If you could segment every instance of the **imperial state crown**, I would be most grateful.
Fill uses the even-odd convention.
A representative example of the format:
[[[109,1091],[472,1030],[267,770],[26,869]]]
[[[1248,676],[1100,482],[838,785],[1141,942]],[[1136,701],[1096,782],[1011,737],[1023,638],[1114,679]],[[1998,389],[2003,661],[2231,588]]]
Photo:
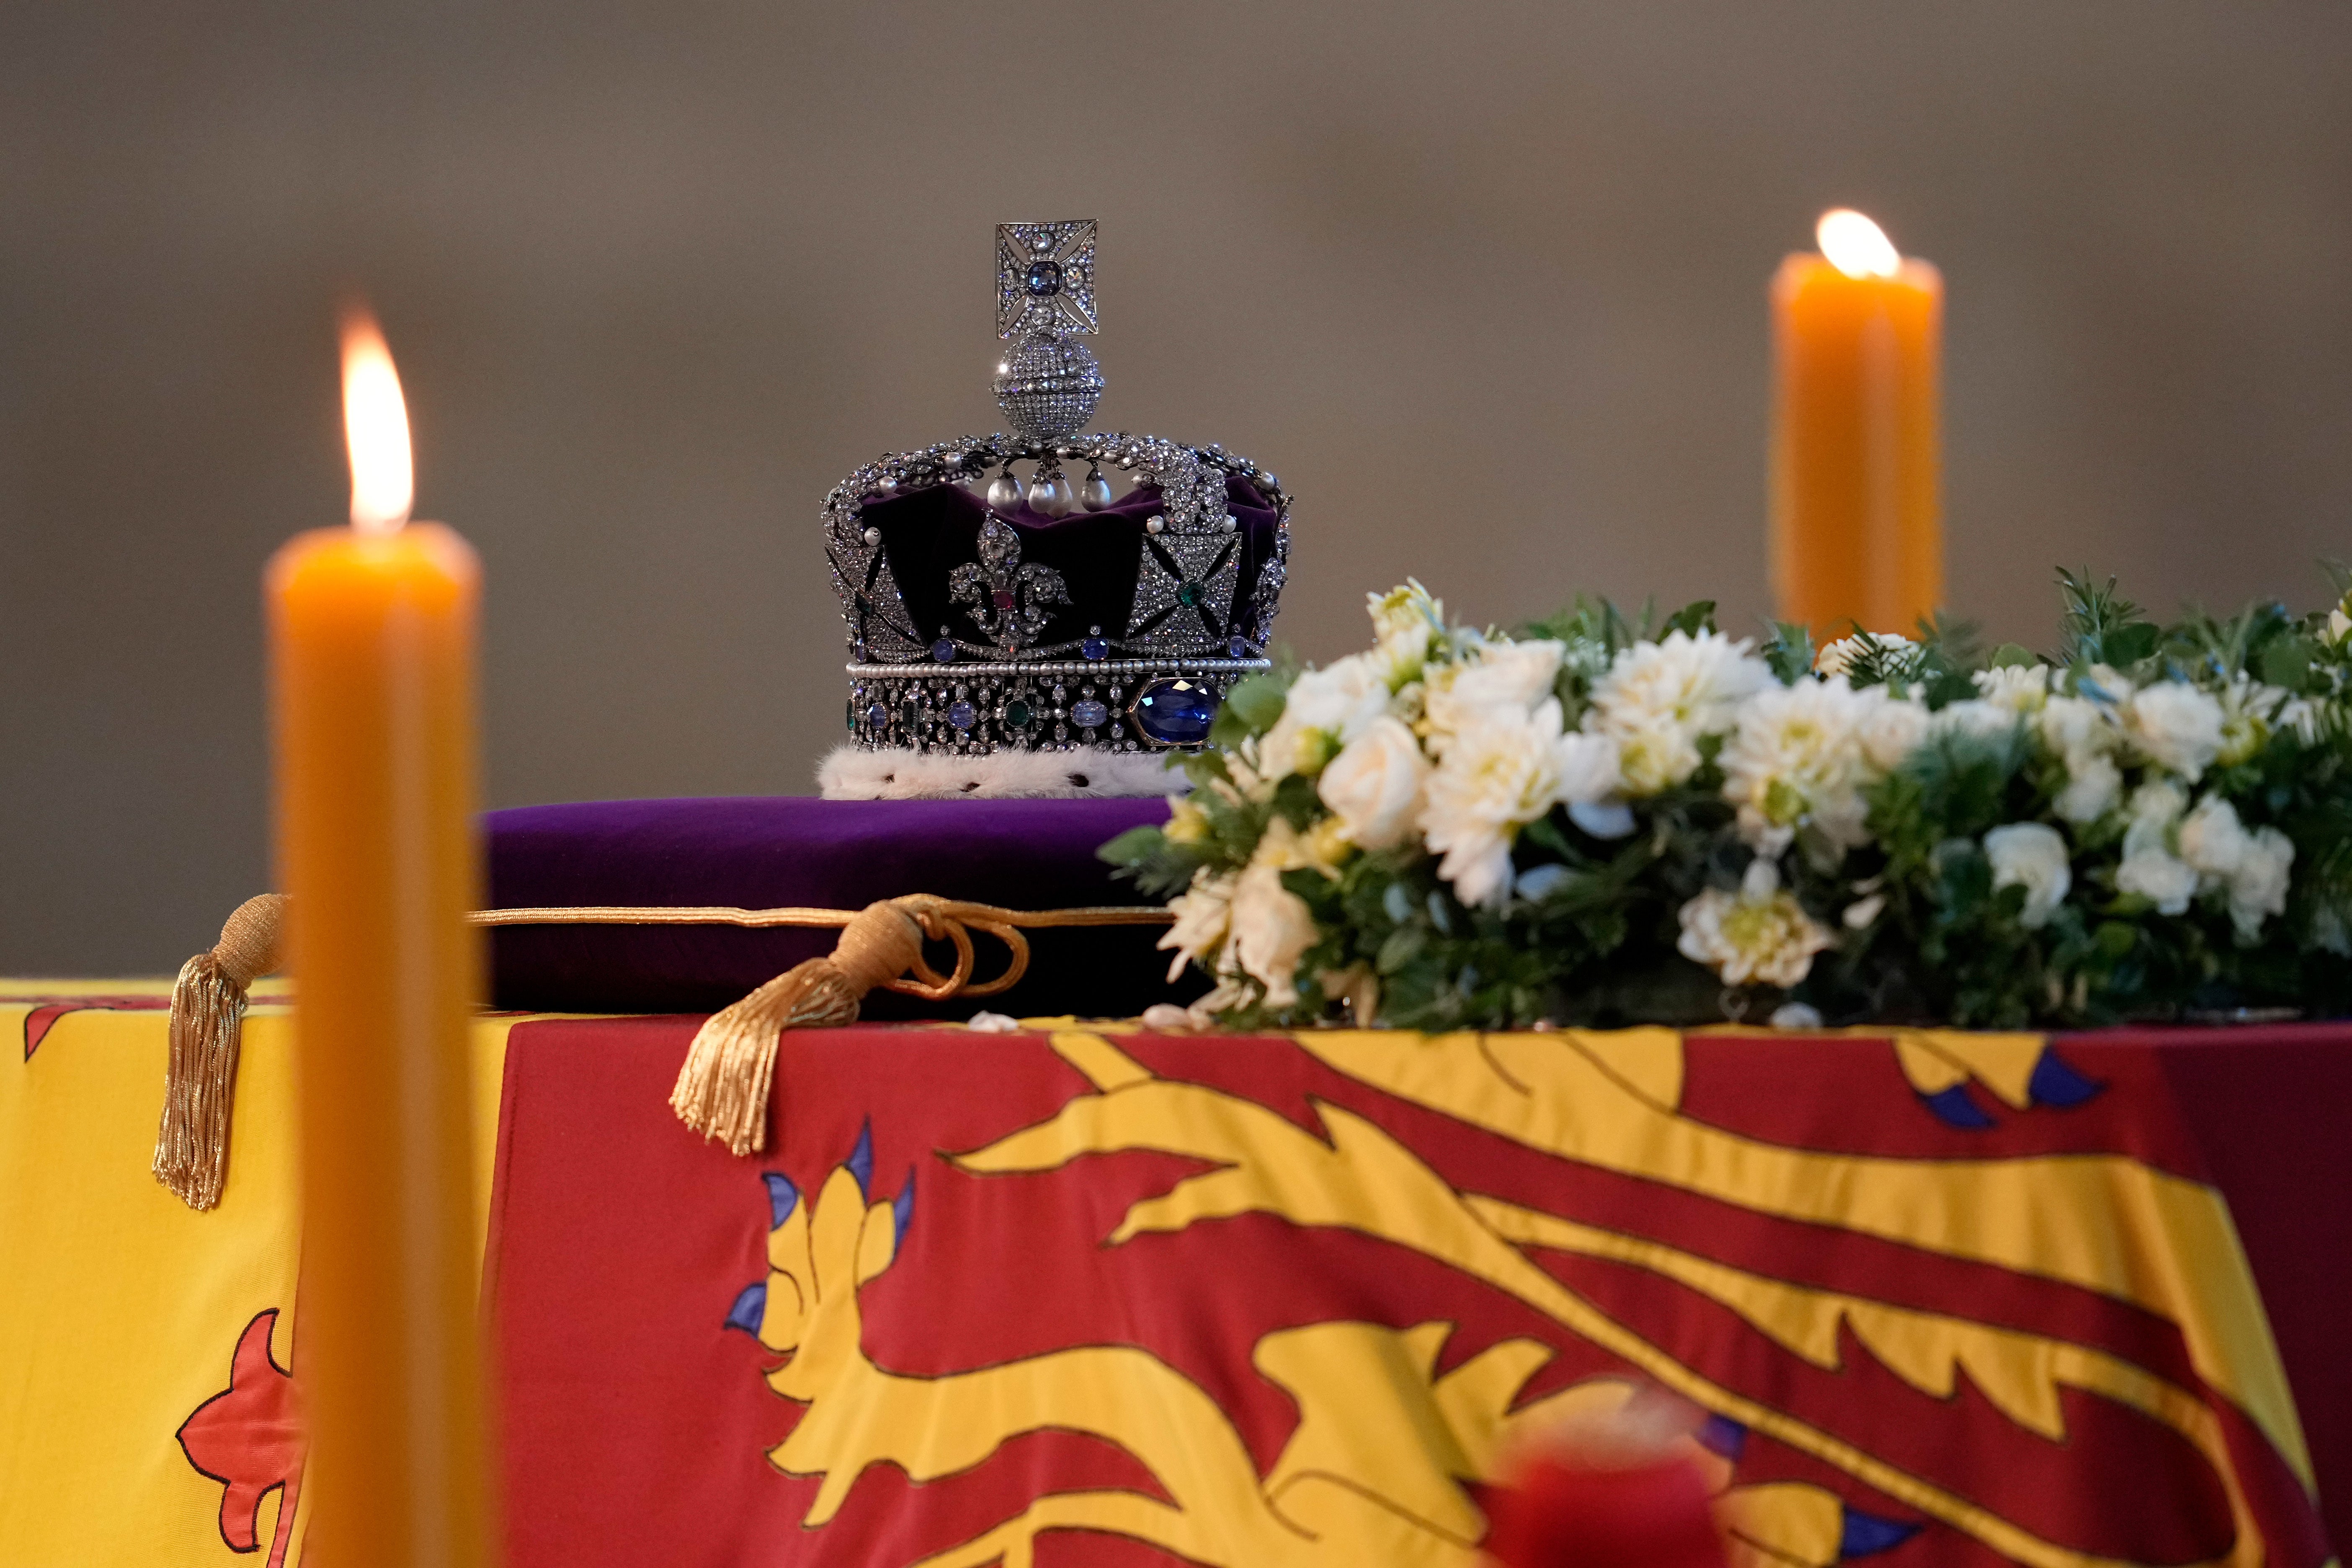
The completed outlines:
[[[884,457],[857,469],[825,497],[824,544],[847,628],[850,740],[826,758],[819,775],[827,796],[1141,795],[1165,793],[1164,752],[1201,749],[1230,683],[1262,668],[1290,552],[1289,499],[1272,473],[1224,449],[1127,433],[1081,434],[1105,386],[1097,361],[1082,339],[1097,329],[1095,220],[999,225],[996,237],[999,336],[1007,342],[994,382],[1011,431]]]

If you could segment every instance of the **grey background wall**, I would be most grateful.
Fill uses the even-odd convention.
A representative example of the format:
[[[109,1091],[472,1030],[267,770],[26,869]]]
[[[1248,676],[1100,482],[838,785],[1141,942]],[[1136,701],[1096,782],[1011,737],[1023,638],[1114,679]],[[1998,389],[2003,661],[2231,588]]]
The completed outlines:
[[[1359,637],[1361,594],[1416,572],[1465,615],[1508,621],[1583,589],[1719,598],[1736,625],[1764,613],[1765,279],[1826,205],[1858,205],[1949,279],[1948,470],[1952,598],[1999,637],[2046,641],[2056,563],[2115,569],[2145,602],[2320,599],[2315,557],[2352,553],[2352,7],[2132,0],[1478,5],[31,5],[0,7],[0,972],[166,973],[268,875],[257,572],[279,539],[343,514],[332,304],[348,289],[375,300],[404,372],[417,434],[420,510],[464,529],[488,563],[488,787],[492,805],[641,794],[800,793],[840,723],[840,628],[818,565],[814,505],[836,478],[877,451],[992,427],[989,225],[1007,216],[1100,216],[1108,424],[1231,444],[1277,468],[1302,505],[1285,634],[1307,657],[1334,656]]]

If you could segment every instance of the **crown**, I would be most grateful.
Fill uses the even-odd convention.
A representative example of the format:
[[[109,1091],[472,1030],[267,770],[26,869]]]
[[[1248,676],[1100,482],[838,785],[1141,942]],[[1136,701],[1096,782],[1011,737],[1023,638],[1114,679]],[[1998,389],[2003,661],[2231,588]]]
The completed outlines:
[[[877,763],[917,756],[1003,760],[997,767],[961,765],[956,793],[1109,793],[1098,783],[1055,788],[1048,775],[1086,778],[1089,755],[1096,773],[1144,779],[1146,769],[1100,765],[1130,755],[1201,748],[1230,683],[1262,668],[1289,554],[1289,500],[1273,474],[1223,448],[1122,433],[1081,434],[1105,387],[1098,362],[1081,339],[1097,329],[1094,220],[1007,224],[997,226],[998,335],[1009,342],[996,369],[995,394],[1013,432],[950,441],[866,463],[827,494],[822,517],[826,554],[848,632],[851,742],[826,763],[828,794],[846,766],[870,784]],[[857,765],[852,752],[887,753]],[[840,793],[881,793],[854,783]]]

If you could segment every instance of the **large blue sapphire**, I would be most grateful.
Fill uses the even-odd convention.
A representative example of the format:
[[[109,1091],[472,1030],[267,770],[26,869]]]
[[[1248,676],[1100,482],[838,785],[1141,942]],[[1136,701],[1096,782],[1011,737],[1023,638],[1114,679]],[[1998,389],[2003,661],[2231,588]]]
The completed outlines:
[[[1205,742],[1220,703],[1217,697],[1195,682],[1186,679],[1164,679],[1149,685],[1139,695],[1131,710],[1138,726],[1148,738],[1166,745],[1192,745]]]

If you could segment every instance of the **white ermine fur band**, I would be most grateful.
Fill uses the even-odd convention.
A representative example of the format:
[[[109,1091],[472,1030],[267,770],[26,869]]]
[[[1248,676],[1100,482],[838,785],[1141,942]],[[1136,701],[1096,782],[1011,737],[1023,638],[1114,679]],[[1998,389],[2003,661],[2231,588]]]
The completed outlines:
[[[817,778],[824,799],[1009,798],[1098,798],[1160,796],[1185,792],[1190,786],[1183,773],[1168,768],[1168,752],[1117,752],[1093,747],[1064,752],[1000,751],[982,755],[961,755],[901,748],[870,749],[845,743],[833,750],[818,766]]]

